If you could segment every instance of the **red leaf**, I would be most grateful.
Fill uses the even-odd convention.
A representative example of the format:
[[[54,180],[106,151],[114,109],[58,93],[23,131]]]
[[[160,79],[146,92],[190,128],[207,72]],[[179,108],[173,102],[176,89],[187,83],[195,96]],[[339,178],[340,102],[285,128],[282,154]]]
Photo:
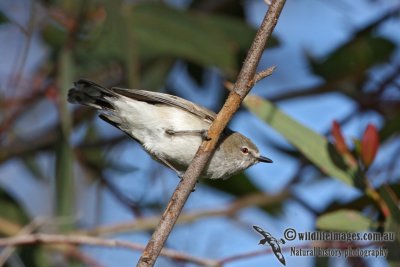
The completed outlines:
[[[339,123],[335,120],[334,120],[332,124],[332,133],[334,140],[334,144],[336,148],[336,149],[341,155],[347,154],[348,150],[348,148],[345,142]]]
[[[367,168],[371,165],[375,157],[379,147],[379,136],[377,128],[373,125],[372,124],[368,124],[361,141],[361,158],[364,165]]]

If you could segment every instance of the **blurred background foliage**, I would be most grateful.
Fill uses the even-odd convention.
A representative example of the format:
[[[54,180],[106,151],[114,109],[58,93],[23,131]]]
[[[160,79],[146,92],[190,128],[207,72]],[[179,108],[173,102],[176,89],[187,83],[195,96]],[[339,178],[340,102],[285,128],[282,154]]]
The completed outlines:
[[[14,7],[3,6],[0,12],[0,28],[18,33],[20,44],[18,57],[12,62],[6,62],[10,75],[1,75],[0,114],[0,162],[3,175],[0,191],[0,236],[5,237],[38,231],[102,235],[94,228],[114,221],[101,218],[111,214],[101,200],[105,191],[114,196],[116,205],[124,207],[130,227],[104,230],[107,235],[136,232],[134,222],[151,214],[160,214],[177,180],[166,178],[158,163],[149,163],[155,171],[142,173],[148,181],[133,179],[128,183],[144,188],[134,193],[121,187],[118,175],[135,176],[146,161],[124,150],[139,147],[121,133],[107,130],[110,126],[99,123],[93,111],[84,107],[71,107],[67,104],[66,95],[74,80],[84,77],[105,85],[161,91],[174,94],[193,95],[180,89],[174,81],[182,75],[193,85],[186,90],[205,90],[214,76],[215,97],[211,95],[214,107],[219,107],[228,91],[223,87],[226,81],[234,82],[257,28],[250,23],[246,1],[120,1],[41,0],[37,1],[23,1]],[[400,40],[380,33],[379,29],[394,21],[399,26],[399,5],[394,5],[360,27],[339,45],[322,55],[314,55],[308,51],[302,52],[308,73],[320,81],[309,86],[277,91],[265,81],[271,94],[267,99],[257,96],[247,97],[245,107],[266,124],[286,139],[265,141],[271,148],[297,164],[292,176],[280,191],[272,193],[259,186],[246,172],[226,181],[201,181],[196,198],[208,198],[208,194],[227,196],[235,205],[216,216],[224,216],[233,221],[240,217],[239,210],[255,207],[269,216],[280,217],[284,206],[293,201],[298,203],[311,213],[316,229],[343,231],[388,231],[397,233],[397,241],[392,244],[391,253],[385,263],[398,266],[400,212],[399,208],[400,118]],[[356,108],[323,132],[317,131],[287,115],[279,104],[296,99],[304,99],[305,105],[312,105],[314,97],[332,93],[350,100]],[[0,250],[0,263],[6,266],[46,266],[91,265],[79,247],[65,246],[31,246],[18,248],[7,253],[6,249]],[[336,179],[357,191],[352,198],[340,199],[341,192],[321,209],[314,208],[296,188]],[[341,128],[372,114],[378,123],[372,123],[357,136],[347,136]],[[40,51],[33,43],[45,49],[47,53],[28,70],[31,54]],[[155,188],[162,178],[173,184],[163,198]],[[348,258],[347,266],[370,266],[367,258]],[[266,49],[278,49],[286,44],[275,34]],[[375,154],[385,148],[391,148],[390,155],[375,163]],[[336,259],[319,259],[312,263],[317,266],[332,266]],[[144,231],[143,244],[154,226],[150,224],[138,230]],[[81,213],[89,208],[92,219],[80,219]],[[268,65],[276,64],[279,68],[291,61],[273,62],[265,58]],[[12,14],[17,7],[24,9],[20,19]],[[88,205],[86,195],[92,195],[92,205],[86,209],[81,207]],[[384,0],[363,1],[375,6]],[[30,201],[43,208],[29,209]],[[25,176],[13,181],[12,173]],[[173,238],[166,246],[177,247]],[[24,189],[27,185],[35,187],[34,192]],[[17,195],[18,190],[27,194],[24,198]],[[203,99],[190,99],[203,104]],[[163,262],[175,267],[174,262]],[[38,222],[37,217],[47,218]],[[129,159],[121,160],[125,154]]]

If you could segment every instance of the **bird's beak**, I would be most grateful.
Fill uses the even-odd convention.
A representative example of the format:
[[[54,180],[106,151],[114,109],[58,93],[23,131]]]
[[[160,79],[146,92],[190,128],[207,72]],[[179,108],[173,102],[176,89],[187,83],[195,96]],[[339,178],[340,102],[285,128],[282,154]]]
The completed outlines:
[[[261,156],[256,157],[259,162],[269,163],[273,163],[274,162],[270,159],[266,157],[259,155]]]

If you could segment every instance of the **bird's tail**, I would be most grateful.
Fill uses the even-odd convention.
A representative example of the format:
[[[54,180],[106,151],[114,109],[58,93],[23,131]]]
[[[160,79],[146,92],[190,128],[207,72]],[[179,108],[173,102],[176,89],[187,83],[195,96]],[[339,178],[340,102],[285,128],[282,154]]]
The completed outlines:
[[[76,103],[92,107],[101,110],[112,110],[114,109],[109,99],[113,97],[117,96],[116,93],[111,90],[97,84],[91,81],[83,79],[81,79],[73,83],[75,87],[70,89],[68,93],[68,102],[72,103]]]
[[[76,104],[74,103],[85,105],[99,110],[101,114],[98,116],[103,120],[125,132],[127,131],[122,125],[122,121],[120,117],[116,108],[114,106],[115,98],[121,97],[119,95],[110,89],[108,89],[91,81],[83,79],[81,79],[73,83],[75,87],[70,89],[68,93],[68,102]]]

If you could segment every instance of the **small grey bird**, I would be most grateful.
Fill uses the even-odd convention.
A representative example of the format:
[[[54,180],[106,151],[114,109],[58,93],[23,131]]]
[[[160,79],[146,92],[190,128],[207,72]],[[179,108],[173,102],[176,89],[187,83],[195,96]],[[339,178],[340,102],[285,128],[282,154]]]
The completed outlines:
[[[82,79],[74,83],[75,87],[69,90],[68,97],[69,102],[85,105],[99,110],[100,118],[121,130],[137,141],[154,159],[162,163],[176,172],[180,178],[189,165],[203,140],[208,138],[207,133],[208,129],[215,117],[215,113],[201,106],[184,99],[172,95],[144,90],[119,88],[115,87],[108,89],[88,80]],[[258,149],[248,138],[227,128],[221,136],[215,152],[202,174],[203,178],[217,179],[222,178],[227,178],[259,162],[273,163],[269,158],[261,156]]]

